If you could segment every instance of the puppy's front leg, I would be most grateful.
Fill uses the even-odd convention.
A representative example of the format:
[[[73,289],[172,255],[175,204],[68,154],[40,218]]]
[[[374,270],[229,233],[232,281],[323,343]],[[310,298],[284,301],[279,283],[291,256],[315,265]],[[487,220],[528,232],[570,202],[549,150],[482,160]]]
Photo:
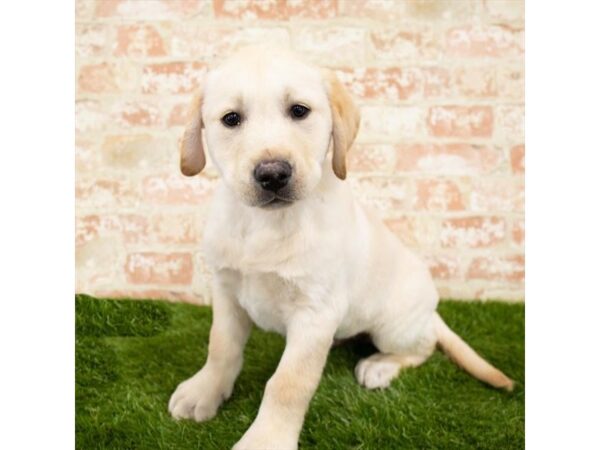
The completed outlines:
[[[201,422],[210,419],[215,415],[220,404],[231,395],[235,381],[241,369],[243,361],[243,351],[252,326],[249,318],[244,310],[240,306],[230,290],[231,281],[223,274],[217,274],[213,286],[213,320],[210,333],[208,355],[206,362],[203,368],[193,376],[180,384],[172,395],[169,404],[169,411],[175,419],[188,418]]]
[[[241,439],[232,449],[236,450],[279,450],[296,449],[303,421],[311,399],[318,385],[337,326],[337,322],[329,316],[311,311],[303,311],[295,315],[290,322],[286,335],[286,346],[277,370],[267,383],[261,405],[256,419]]]

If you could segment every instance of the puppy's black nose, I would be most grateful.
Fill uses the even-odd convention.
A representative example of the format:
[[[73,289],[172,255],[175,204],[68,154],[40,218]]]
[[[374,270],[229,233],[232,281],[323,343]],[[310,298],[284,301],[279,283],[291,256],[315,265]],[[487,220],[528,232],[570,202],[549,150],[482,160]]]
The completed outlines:
[[[254,178],[264,190],[275,192],[279,190],[287,185],[292,174],[292,168],[290,164],[285,161],[277,160],[261,161],[254,169]]]

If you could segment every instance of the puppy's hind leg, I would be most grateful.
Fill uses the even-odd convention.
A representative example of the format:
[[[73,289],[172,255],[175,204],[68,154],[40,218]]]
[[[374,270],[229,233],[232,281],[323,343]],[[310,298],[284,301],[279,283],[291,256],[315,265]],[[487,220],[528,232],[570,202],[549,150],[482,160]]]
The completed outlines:
[[[359,383],[368,389],[385,388],[389,387],[392,380],[397,377],[401,369],[409,367],[415,367],[427,360],[428,356],[403,356],[390,353],[376,353],[368,357],[360,360],[356,366],[355,371],[355,375]]]
[[[371,333],[372,339],[379,352],[359,361],[355,369],[355,374],[359,384],[369,389],[384,388],[388,387],[393,379],[397,377],[401,369],[418,366],[425,362],[434,351],[436,342],[434,331],[431,325],[425,326],[418,336],[413,335],[409,336],[399,333],[393,323],[388,326]]]

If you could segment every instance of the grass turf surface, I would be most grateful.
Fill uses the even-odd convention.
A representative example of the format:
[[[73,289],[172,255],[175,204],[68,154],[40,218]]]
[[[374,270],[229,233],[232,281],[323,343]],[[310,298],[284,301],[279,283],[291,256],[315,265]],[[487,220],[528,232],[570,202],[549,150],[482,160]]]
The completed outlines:
[[[152,301],[101,300],[79,294],[76,298],[76,448],[81,449],[230,449],[250,425],[257,412],[265,384],[274,371],[284,347],[284,338],[254,329],[246,349],[244,366],[230,400],[224,403],[215,418],[205,423],[172,420],[167,411],[168,398],[179,382],[192,375],[202,366],[206,355],[211,318],[211,308]],[[520,304],[443,302],[438,309],[449,325],[481,354],[517,382],[514,392],[506,393],[487,387],[462,371],[438,351],[419,368],[404,370],[388,390],[370,391],[358,386],[352,370],[359,359],[375,351],[368,343],[351,343],[332,349],[319,387],[311,403],[300,438],[300,449],[408,449],[412,448],[459,449],[473,448],[510,449],[524,447],[524,306]]]

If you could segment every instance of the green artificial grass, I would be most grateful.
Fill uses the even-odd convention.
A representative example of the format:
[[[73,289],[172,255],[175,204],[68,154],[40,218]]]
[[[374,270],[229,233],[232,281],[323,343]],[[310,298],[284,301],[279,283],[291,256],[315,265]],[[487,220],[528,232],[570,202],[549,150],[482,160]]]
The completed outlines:
[[[245,363],[230,400],[224,403],[215,418],[205,423],[172,420],[167,411],[168,399],[178,383],[192,375],[201,367],[206,356],[211,317],[211,308],[154,301],[101,300],[79,294],[76,298],[76,448],[82,449],[227,449],[233,445],[250,425],[257,412],[265,384],[274,371],[284,347],[284,338],[254,329],[246,349]],[[300,449],[511,449],[524,447],[524,306],[520,304],[443,302],[438,310],[449,325],[481,354],[518,382],[513,393],[497,391],[472,378],[438,352],[420,367],[403,371],[388,390],[370,391],[358,386],[352,370],[359,359],[375,351],[370,344],[353,342],[332,349],[319,387],[311,403],[300,438]]]

